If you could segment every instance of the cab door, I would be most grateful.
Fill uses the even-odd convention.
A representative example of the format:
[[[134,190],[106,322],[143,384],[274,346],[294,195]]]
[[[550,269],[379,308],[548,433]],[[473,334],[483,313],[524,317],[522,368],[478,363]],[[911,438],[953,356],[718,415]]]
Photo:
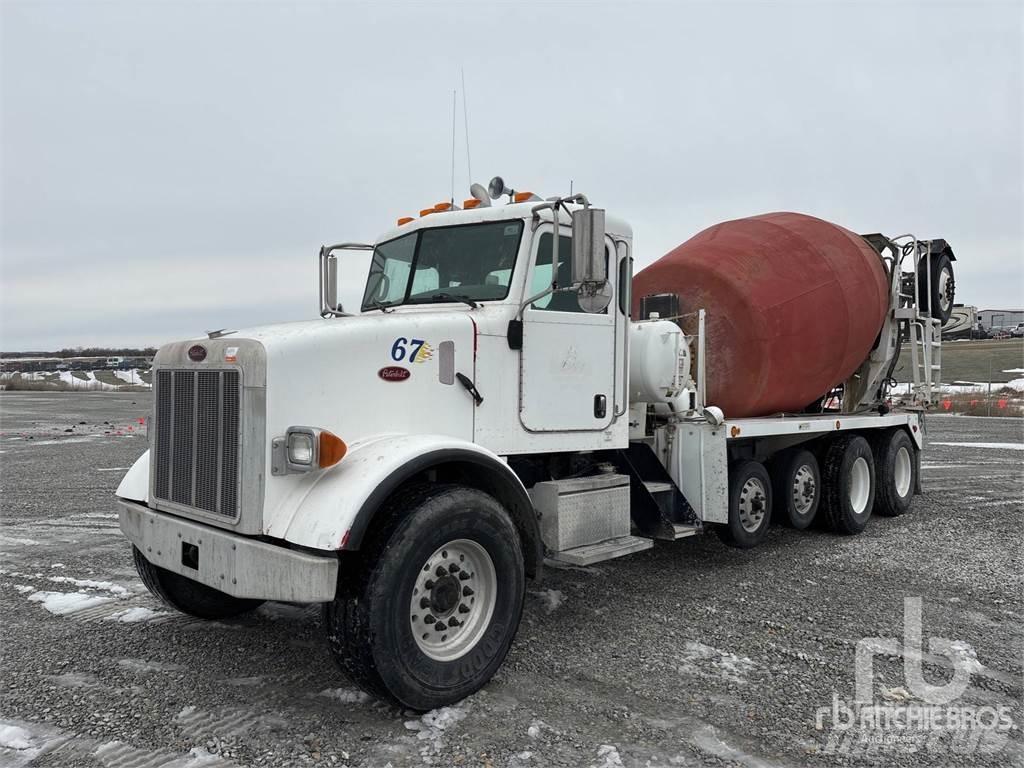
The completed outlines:
[[[613,421],[616,402],[616,296],[602,313],[586,313],[579,306],[575,292],[570,290],[553,293],[526,307],[523,312],[523,339],[520,360],[520,422],[527,430],[535,432],[597,431],[606,429]],[[525,298],[535,295],[552,283],[552,227],[548,226],[538,229],[534,242]],[[568,228],[563,227],[558,250],[559,264],[555,265],[560,285],[568,285],[572,242]],[[615,291],[612,270],[609,283]]]

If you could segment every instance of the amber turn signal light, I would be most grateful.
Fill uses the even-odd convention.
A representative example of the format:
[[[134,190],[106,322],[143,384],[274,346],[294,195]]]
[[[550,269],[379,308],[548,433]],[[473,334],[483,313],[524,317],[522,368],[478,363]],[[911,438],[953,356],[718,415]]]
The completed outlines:
[[[318,463],[320,468],[326,468],[334,465],[341,461],[347,452],[347,446],[344,441],[332,433],[325,430],[321,430],[319,436],[319,440]]]

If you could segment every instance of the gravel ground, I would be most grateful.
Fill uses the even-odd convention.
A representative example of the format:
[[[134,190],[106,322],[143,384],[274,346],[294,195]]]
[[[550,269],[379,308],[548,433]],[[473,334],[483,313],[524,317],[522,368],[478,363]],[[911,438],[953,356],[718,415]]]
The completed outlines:
[[[0,682],[0,765],[154,767],[338,765],[651,766],[683,765],[974,765],[1023,763],[1021,531],[1024,518],[1021,420],[938,416],[928,419],[930,446],[923,463],[925,494],[905,517],[875,520],[857,537],[774,529],[765,545],[747,553],[726,549],[713,535],[656,546],[654,550],[585,569],[547,569],[542,583],[530,585],[522,627],[506,663],[486,689],[458,705],[420,716],[367,698],[345,681],[327,654],[317,609],[270,603],[242,620],[209,623],[175,615],[144,591],[117,526],[113,493],[122,473],[146,447],[138,419],[149,413],[149,393],[5,393],[0,396],[2,678]],[[859,738],[873,733],[832,729],[832,699],[853,700],[855,648],[861,638],[903,638],[904,597],[922,598],[924,657],[895,645],[873,661],[876,700],[899,706],[914,701],[918,691],[904,677],[904,659],[922,659],[925,679],[934,686],[953,679],[953,664],[926,640],[947,637],[970,684],[950,706],[1009,707],[1010,731],[898,732],[899,743],[869,745]],[[829,712],[817,730],[818,708]]]

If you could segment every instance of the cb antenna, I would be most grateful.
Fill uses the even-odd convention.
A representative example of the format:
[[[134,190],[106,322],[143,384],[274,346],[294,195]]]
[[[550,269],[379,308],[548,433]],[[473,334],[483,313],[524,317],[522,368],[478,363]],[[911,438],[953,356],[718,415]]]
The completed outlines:
[[[472,184],[473,180],[471,169],[470,143],[468,121],[468,107],[466,97],[466,91],[464,71],[464,67],[460,67],[462,90],[462,95],[464,119],[464,134],[466,147],[467,165],[467,172],[469,179],[469,183]]]
[[[451,161],[451,190],[450,203],[454,208],[454,201],[455,197],[454,193],[455,185],[455,147],[456,139],[455,135],[456,129],[456,91],[452,91],[452,138]]]

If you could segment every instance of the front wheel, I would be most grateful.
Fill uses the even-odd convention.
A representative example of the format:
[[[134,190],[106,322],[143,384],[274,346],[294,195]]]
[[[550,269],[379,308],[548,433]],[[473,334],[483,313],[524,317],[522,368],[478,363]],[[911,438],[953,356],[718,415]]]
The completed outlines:
[[[364,546],[354,585],[339,584],[338,596],[325,606],[325,621],[330,647],[340,667],[357,685],[374,694],[385,695],[412,709],[427,710],[454,703],[480,689],[493,675],[506,656],[519,625],[524,600],[525,574],[520,542],[514,524],[501,504],[484,492],[460,485],[419,486],[396,494],[380,512],[381,526]]]
[[[183,613],[200,618],[213,620],[233,617],[254,609],[262,604],[262,600],[237,598],[150,563],[137,547],[133,547],[133,556],[136,569],[142,581],[149,591],[169,606]]]

